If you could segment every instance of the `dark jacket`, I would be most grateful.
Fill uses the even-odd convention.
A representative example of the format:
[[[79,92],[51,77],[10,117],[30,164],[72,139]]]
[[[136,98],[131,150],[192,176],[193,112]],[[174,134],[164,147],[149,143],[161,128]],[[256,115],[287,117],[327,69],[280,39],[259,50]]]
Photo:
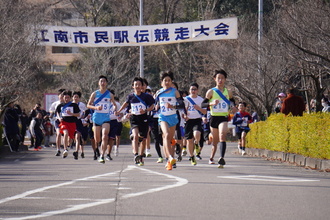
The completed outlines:
[[[302,116],[305,109],[305,104],[303,98],[301,97],[290,93],[286,99],[284,99],[281,110],[281,113],[287,115],[290,113],[294,116]]]

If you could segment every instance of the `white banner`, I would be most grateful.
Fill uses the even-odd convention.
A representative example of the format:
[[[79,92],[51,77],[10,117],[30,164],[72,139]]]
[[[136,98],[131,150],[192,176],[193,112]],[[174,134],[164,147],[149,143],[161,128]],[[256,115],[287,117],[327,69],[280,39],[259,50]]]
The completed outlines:
[[[44,108],[48,113],[50,108],[50,107],[52,103],[59,100],[58,95],[59,94],[53,93],[45,93],[44,96]]]
[[[237,17],[229,18],[194,22],[140,26],[99,27],[78,27],[56,26],[47,26],[38,31],[38,39],[40,40],[40,44],[44,45],[66,47],[106,47],[129,46],[157,45],[177,43],[199,41],[233,39],[237,39]]]

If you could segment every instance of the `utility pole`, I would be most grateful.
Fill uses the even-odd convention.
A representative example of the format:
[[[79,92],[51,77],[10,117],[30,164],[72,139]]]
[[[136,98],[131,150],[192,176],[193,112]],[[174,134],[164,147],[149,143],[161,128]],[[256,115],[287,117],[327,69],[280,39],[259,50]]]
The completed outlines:
[[[263,26],[263,0],[259,0],[258,9],[258,71],[260,75],[261,73],[261,50],[262,44]]]
[[[144,78],[144,50],[143,46],[140,46],[140,77]],[[140,0],[140,26],[144,25],[143,24],[143,0]]]

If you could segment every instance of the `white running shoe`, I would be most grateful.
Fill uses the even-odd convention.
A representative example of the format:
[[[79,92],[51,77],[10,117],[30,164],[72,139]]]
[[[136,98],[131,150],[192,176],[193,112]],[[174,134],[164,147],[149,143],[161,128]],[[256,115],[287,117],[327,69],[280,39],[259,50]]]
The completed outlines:
[[[147,149],[146,152],[146,157],[151,157],[152,156],[149,149]]]
[[[114,146],[114,155],[117,156],[118,156],[119,152],[118,148],[116,147],[118,146]]]
[[[62,155],[63,158],[66,158],[68,155],[68,151],[66,150],[65,149]]]
[[[246,151],[244,150],[241,151],[242,156],[246,155]]]
[[[242,153],[242,149],[240,145],[238,145],[238,152],[241,153]]]

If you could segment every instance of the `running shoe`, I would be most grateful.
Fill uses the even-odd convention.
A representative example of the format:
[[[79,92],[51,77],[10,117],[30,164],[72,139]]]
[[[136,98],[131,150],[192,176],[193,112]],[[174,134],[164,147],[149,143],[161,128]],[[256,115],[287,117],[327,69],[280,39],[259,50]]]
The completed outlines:
[[[62,155],[63,158],[66,158],[68,155],[68,151],[66,150],[65,149]]]
[[[197,163],[196,160],[194,156],[190,157],[189,161],[190,160],[192,165],[194,166],[198,164]]]
[[[56,154],[54,155],[56,156],[60,156],[61,155],[61,151],[58,150]]]
[[[100,157],[100,153],[99,148],[96,148],[96,156],[99,157]]]
[[[202,160],[201,155],[200,157],[200,152],[197,156],[196,154],[196,158],[199,158],[197,159]]]
[[[176,163],[176,159],[172,158],[170,161],[170,162],[172,166]]]
[[[76,152],[73,152],[74,159],[77,160],[78,160],[78,152],[74,151]]]
[[[38,146],[38,149],[41,150],[43,148],[40,146]]]
[[[34,151],[39,151],[39,149],[38,148],[34,148]]]
[[[186,148],[183,148],[182,151],[182,156],[186,156],[187,154]]]
[[[157,163],[163,163],[163,158],[161,157],[159,157],[157,161]]]
[[[98,160],[96,159],[98,158],[96,154],[94,154],[94,160]]]
[[[198,155],[200,152],[200,148],[198,144],[195,144],[194,147],[195,155]]]
[[[219,163],[218,168],[224,168],[225,163],[226,165],[224,158],[220,157],[222,158],[219,158],[218,163],[218,165]]]
[[[173,168],[171,163],[170,162],[169,160],[167,163],[166,169],[168,170],[172,170],[172,168]]]
[[[246,155],[246,151],[244,150],[241,151],[242,156]]]
[[[147,149],[146,153],[146,157],[151,157],[152,156],[149,149],[148,151]]]
[[[134,160],[135,164],[139,164],[140,162],[140,155],[135,155]]]
[[[172,165],[172,168],[177,168],[177,167],[176,163]]]
[[[144,162],[142,157],[140,160],[140,164],[139,162],[138,166],[144,166]]]
[[[81,158],[85,158],[85,156],[83,152],[81,154]]]
[[[209,159],[209,164],[215,164],[214,159],[212,158]]]
[[[180,162],[182,161],[182,156],[180,154],[177,159],[179,163]]]
[[[242,152],[242,148],[239,144],[238,146],[238,152],[241,153]]]
[[[176,144],[176,154],[179,155],[181,151],[181,149],[179,144]]]
[[[116,146],[114,146],[114,155],[117,156],[118,156],[119,152],[118,147]]]
[[[104,165],[105,162],[104,157],[102,157],[100,156],[98,161],[99,163],[103,163]]]
[[[111,161],[112,159],[112,158],[109,153],[108,155],[107,153],[106,160]]]

